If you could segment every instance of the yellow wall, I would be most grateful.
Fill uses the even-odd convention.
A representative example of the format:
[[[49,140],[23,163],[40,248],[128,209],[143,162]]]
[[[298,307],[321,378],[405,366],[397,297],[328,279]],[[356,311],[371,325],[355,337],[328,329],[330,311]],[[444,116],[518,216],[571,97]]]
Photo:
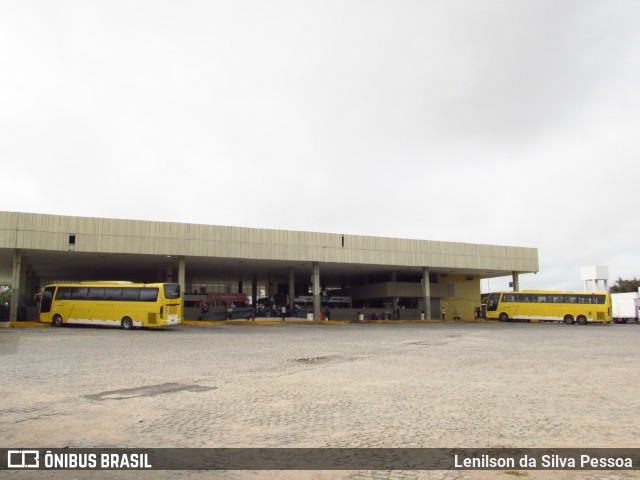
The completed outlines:
[[[479,278],[474,276],[472,280],[468,280],[466,275],[454,275],[450,274],[445,277],[439,277],[437,282],[441,283],[452,284],[454,287],[454,297],[442,297],[440,306],[445,308],[446,315],[445,320],[453,320],[455,316],[465,320],[474,319],[474,309],[480,306],[480,282]]]

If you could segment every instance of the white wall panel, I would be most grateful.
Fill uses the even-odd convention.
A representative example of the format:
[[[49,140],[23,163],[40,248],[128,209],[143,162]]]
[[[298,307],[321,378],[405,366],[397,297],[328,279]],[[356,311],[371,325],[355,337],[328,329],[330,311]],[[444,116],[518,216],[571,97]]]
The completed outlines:
[[[537,249],[528,248],[408,239],[403,239],[263,229],[110,219],[74,217],[8,212],[0,212],[0,248],[16,248],[68,251],[68,234],[76,234],[76,250],[90,252],[177,255],[209,257],[245,258],[269,260],[315,261],[341,263],[420,267],[530,271],[538,271]]]

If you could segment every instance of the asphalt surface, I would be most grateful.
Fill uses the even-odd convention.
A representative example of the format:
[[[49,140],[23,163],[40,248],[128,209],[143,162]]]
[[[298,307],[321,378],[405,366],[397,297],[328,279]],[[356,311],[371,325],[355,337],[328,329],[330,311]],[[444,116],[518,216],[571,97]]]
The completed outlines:
[[[542,447],[553,448],[638,447],[640,430],[640,391],[637,378],[640,371],[640,325],[597,325],[458,323],[452,324],[238,325],[179,326],[160,330],[133,330],[87,327],[0,329],[0,396],[2,447],[74,448],[87,447],[284,447],[288,448],[369,447]],[[640,471],[590,472],[351,471],[333,472],[246,471],[208,472],[137,472],[135,478],[387,478],[394,479],[431,478],[512,478],[518,474],[530,478],[640,478]],[[131,472],[76,472],[0,472],[5,478],[132,478]]]

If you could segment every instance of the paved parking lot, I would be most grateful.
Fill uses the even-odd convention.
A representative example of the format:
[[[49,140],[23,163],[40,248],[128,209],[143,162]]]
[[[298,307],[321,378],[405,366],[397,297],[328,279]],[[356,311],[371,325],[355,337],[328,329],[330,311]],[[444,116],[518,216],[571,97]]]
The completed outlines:
[[[241,325],[185,326],[153,331],[79,327],[0,329],[0,395],[2,447],[311,447],[638,447],[640,435],[640,389],[637,385],[640,368],[640,325],[481,324],[451,324]],[[513,478],[502,472],[236,472],[141,472],[137,478],[301,478]],[[635,472],[565,472],[561,478],[640,478]],[[126,472],[73,472],[74,478],[129,478]],[[30,472],[20,478],[69,478],[69,472]],[[530,471],[526,478],[559,478],[558,473]]]

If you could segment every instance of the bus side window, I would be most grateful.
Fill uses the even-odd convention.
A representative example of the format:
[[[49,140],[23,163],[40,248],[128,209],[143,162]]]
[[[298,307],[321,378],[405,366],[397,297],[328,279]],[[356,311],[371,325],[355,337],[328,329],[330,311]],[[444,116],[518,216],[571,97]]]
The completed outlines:
[[[71,298],[71,294],[72,288],[70,287],[58,287],[55,297],[56,300],[62,300],[69,299]]]
[[[92,300],[103,300],[104,298],[104,290],[106,289],[99,287],[92,287],[88,289],[87,299]]]
[[[132,287],[134,288],[123,288],[122,291],[122,300],[125,301],[139,301],[140,299],[140,293],[141,289],[136,287]]]
[[[104,289],[104,299],[107,300],[121,300],[122,298],[122,288],[112,287],[108,287]]]
[[[142,288],[140,291],[140,300],[143,301],[147,301],[154,302],[157,300],[159,291],[158,288]]]
[[[86,287],[72,287],[71,290],[71,298],[75,300],[86,300],[87,298],[87,292],[88,288]]]

